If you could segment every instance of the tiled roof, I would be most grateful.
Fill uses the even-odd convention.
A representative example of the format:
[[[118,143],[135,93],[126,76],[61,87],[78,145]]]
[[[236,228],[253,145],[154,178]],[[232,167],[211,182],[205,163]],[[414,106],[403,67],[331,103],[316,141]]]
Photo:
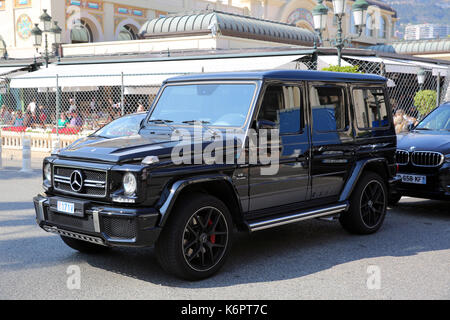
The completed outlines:
[[[306,29],[283,23],[234,14],[218,11],[207,11],[201,13],[171,16],[158,18],[147,21],[141,28],[139,32],[141,36],[146,38],[168,36],[177,36],[207,33],[215,33],[225,35],[266,41],[286,43],[298,45],[312,45],[316,36],[314,33]]]

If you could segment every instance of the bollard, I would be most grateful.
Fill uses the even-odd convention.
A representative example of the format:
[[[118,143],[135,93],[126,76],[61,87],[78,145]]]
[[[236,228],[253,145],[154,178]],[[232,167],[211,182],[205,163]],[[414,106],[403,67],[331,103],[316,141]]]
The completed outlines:
[[[52,148],[51,153],[53,154],[58,152],[60,148],[60,141],[59,137],[54,138],[56,139],[52,139]]]
[[[4,168],[3,167],[2,162],[2,140],[0,137],[0,169]]]
[[[30,172],[32,171],[31,166],[31,144],[30,137],[24,135],[22,139],[22,167],[21,172]]]

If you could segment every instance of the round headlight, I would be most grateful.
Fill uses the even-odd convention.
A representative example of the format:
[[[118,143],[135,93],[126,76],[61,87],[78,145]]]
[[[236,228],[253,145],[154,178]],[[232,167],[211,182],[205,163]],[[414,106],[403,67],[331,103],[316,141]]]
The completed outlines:
[[[137,184],[136,177],[131,173],[126,173],[123,178],[123,181],[124,193],[129,196],[135,193],[137,188]]]
[[[48,162],[44,167],[44,176],[46,180],[50,182],[51,180],[51,166]]]

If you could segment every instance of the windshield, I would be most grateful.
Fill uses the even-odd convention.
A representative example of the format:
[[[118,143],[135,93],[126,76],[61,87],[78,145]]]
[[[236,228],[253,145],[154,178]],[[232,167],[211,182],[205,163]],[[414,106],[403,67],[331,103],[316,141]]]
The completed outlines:
[[[437,108],[417,125],[416,129],[431,130],[445,130],[450,131],[450,106],[442,107]]]
[[[139,132],[140,126],[141,121],[146,117],[146,113],[142,113],[138,114],[135,114],[122,117],[111,122],[100,129],[93,134],[93,136],[99,136],[107,138],[114,138],[124,136],[128,136],[136,134]]]
[[[209,126],[242,127],[246,121],[249,110],[256,88],[256,83],[232,83],[228,84],[206,84],[172,85],[165,87],[148,121],[163,121],[173,124],[193,124],[200,122]]]

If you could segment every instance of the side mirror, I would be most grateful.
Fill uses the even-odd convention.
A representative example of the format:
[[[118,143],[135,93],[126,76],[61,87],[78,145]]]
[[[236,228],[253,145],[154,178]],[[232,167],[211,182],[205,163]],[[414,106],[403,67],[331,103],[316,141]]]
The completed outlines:
[[[142,119],[140,122],[139,129],[142,129],[144,125],[145,120],[147,118]]]
[[[258,120],[256,123],[256,128],[258,131],[262,129],[266,129],[268,130],[272,129],[276,129],[277,127],[276,123],[268,120]]]

